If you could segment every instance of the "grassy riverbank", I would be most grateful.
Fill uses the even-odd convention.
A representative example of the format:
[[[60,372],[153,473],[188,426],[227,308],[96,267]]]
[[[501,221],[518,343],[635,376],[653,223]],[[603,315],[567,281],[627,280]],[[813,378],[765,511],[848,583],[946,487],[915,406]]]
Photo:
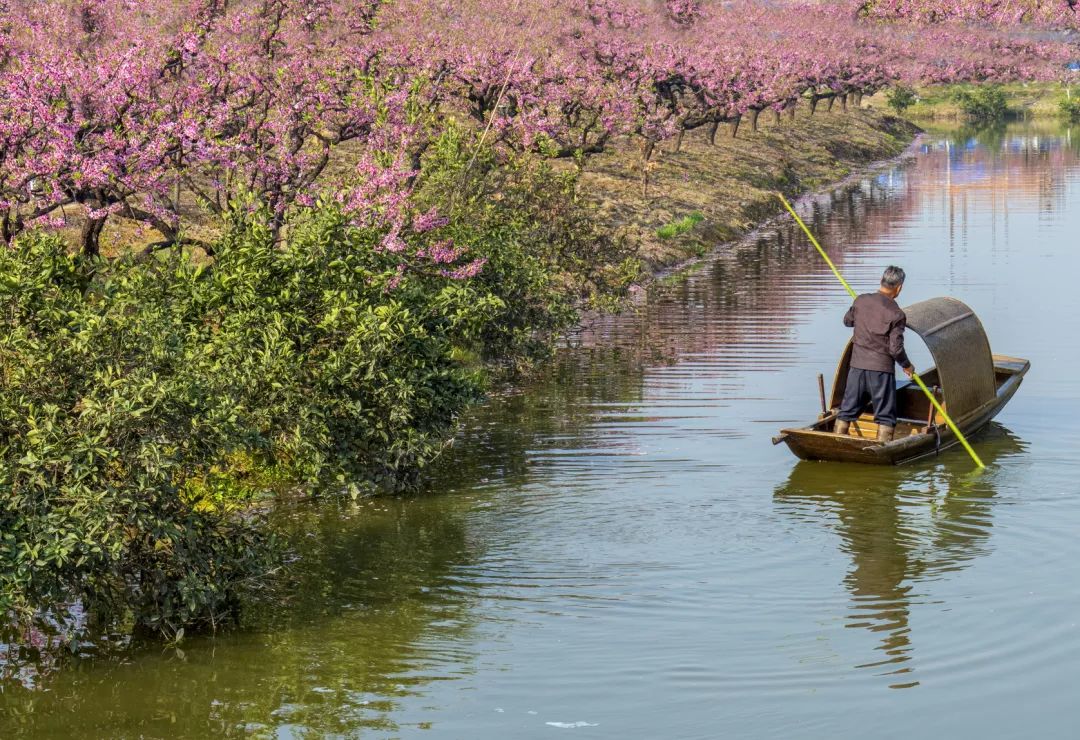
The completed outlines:
[[[997,87],[1003,93],[1008,109],[1006,117],[1011,119],[1058,118],[1062,116],[1061,101],[1069,96],[1066,87],[1058,83],[1010,83]],[[965,120],[966,114],[958,98],[961,93],[977,90],[977,85],[939,85],[916,89],[917,101],[904,112],[904,117],[917,122],[950,121]],[[868,99],[867,104],[882,111],[886,109],[886,93],[882,92]],[[1075,86],[1071,93],[1074,99],[1080,96],[1080,87]]]
[[[874,162],[900,155],[919,130],[915,125],[879,110],[861,109],[841,112],[838,105],[830,113],[822,105],[813,117],[806,106],[797,110],[794,120],[785,115],[778,120],[762,114],[757,132],[744,122],[734,139],[725,126],[710,145],[703,128],[687,133],[678,152],[668,142],[655,162],[647,195],[642,193],[636,150],[627,146],[591,159],[580,180],[581,196],[594,205],[596,217],[606,228],[632,241],[648,272],[664,271],[743,235],[782,210],[775,191],[796,194],[823,188]]]

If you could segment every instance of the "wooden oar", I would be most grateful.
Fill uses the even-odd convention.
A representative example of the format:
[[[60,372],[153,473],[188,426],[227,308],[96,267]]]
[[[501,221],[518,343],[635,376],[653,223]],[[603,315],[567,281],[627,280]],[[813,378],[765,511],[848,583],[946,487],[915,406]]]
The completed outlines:
[[[957,426],[927,387],[919,375],[913,372],[911,377],[924,393],[969,454],[979,468],[986,467]],[[850,295],[853,300],[857,297],[856,293],[843,277],[827,254],[811,232],[787,200],[781,193],[777,192],[778,197],[831,269],[834,274]]]

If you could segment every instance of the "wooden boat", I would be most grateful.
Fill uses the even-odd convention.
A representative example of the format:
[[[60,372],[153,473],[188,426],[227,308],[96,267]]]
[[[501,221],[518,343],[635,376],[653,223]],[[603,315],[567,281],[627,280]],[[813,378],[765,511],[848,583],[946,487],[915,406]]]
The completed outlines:
[[[969,437],[989,423],[1015,394],[1031,365],[1027,360],[992,353],[985,331],[979,319],[969,307],[954,298],[939,297],[917,303],[905,309],[908,327],[924,340],[936,365],[919,374],[965,436]],[[912,382],[905,382],[897,391],[898,419],[894,440],[887,444],[877,443],[877,428],[868,404],[847,435],[839,435],[833,431],[845,389],[852,349],[850,341],[838,365],[829,402],[816,422],[801,428],[783,429],[773,440],[774,444],[786,443],[793,453],[801,459],[843,461],[876,464],[899,464],[931,455],[959,443],[920,388]]]

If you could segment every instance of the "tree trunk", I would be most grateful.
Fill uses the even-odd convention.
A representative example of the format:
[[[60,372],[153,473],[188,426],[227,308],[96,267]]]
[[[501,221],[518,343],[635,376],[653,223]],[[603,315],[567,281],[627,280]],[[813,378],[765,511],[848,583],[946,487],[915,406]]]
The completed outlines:
[[[655,142],[651,139],[646,138],[641,145],[641,173],[642,193],[643,197],[647,196],[649,180],[649,166],[655,147]]]
[[[781,112],[773,107],[772,111],[774,116],[774,125],[779,127],[781,120]]]
[[[412,173],[406,180],[406,188],[412,188],[421,170],[422,157],[434,142],[429,138],[425,138],[417,148],[413,149],[410,153],[410,161]]]
[[[89,257],[97,257],[100,253],[100,236],[105,223],[106,218],[88,218],[82,227],[80,239],[82,255]]]
[[[14,231],[13,224],[10,212],[5,212],[2,219],[0,222],[0,240],[2,240],[3,244],[10,244],[14,237]]]
[[[842,112],[847,112],[848,104],[848,95],[846,93],[840,96],[840,100],[841,108]]]
[[[283,231],[286,227],[284,211],[274,213],[270,221],[270,231],[271,239],[273,244],[278,244],[281,240]]]
[[[811,95],[810,100],[810,114],[812,117],[815,113],[819,102],[821,98],[815,93]]]
[[[713,121],[710,125],[708,132],[708,141],[710,145],[715,145],[715,141],[719,125],[719,121]]]
[[[755,109],[750,109],[750,120],[753,133],[758,131],[758,118],[761,110]]]
[[[680,152],[683,140],[685,129],[680,127],[677,132],[675,140],[674,148],[674,152]]]
[[[792,101],[787,105],[786,109],[788,114],[789,120],[794,120],[796,116],[797,101]]]
[[[827,112],[831,112],[833,108],[836,98],[835,94],[828,96]]]
[[[742,118],[741,114],[734,116],[731,122],[731,137],[736,139]]]

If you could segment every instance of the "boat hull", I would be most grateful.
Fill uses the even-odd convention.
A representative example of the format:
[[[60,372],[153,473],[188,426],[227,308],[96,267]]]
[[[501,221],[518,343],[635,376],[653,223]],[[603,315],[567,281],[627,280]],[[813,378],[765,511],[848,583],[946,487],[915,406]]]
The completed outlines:
[[[785,429],[774,439],[774,443],[786,443],[790,450],[801,459],[836,461],[883,465],[897,465],[936,454],[959,443],[957,437],[944,425],[929,427],[913,420],[902,420],[897,426],[897,439],[887,444],[879,444],[876,439],[876,427],[869,416],[864,416],[852,426],[855,434],[839,435],[831,431],[838,410],[833,409],[808,427]],[[1028,360],[996,355],[993,357],[995,374],[998,380],[996,392],[993,398],[954,422],[959,426],[965,437],[970,437],[986,426],[1002,409],[1015,394],[1030,366]]]

